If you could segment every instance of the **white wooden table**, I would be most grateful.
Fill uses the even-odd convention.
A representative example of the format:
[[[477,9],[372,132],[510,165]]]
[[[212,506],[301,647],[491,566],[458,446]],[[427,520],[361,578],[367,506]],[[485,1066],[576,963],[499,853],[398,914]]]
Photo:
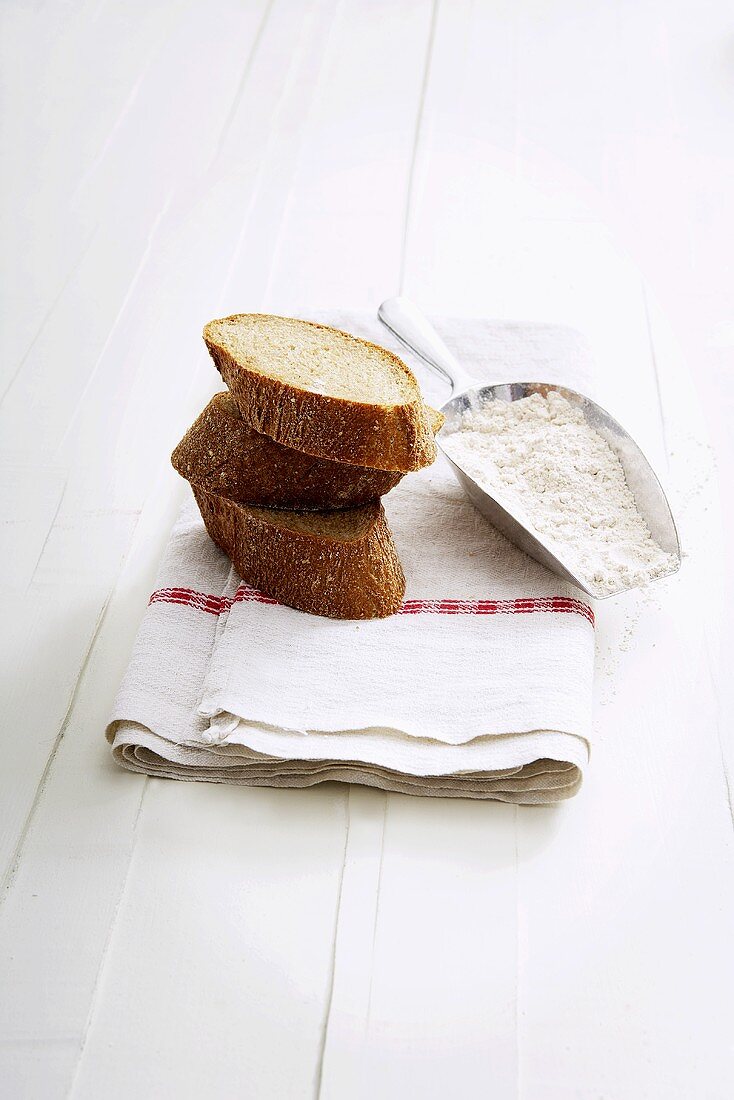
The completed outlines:
[[[734,537],[729,514],[722,529],[714,456],[731,491],[733,159],[730,5],[720,2],[568,0],[77,0],[73,2],[3,4],[3,317],[0,392],[3,689],[0,821],[0,1094],[7,1098],[326,1097],[716,1098],[731,1095],[734,1066],[734,849],[731,812],[732,646],[723,551]],[[588,781],[576,800],[553,810],[428,801],[342,786],[279,792],[146,780],[115,769],[101,736],[181,493],[166,457],[216,382],[199,334],[204,320],[233,311],[375,306],[400,288],[430,311],[572,323],[586,332],[598,355],[597,395],[640,439],[671,491],[688,557],[677,580],[599,608],[596,740]]]

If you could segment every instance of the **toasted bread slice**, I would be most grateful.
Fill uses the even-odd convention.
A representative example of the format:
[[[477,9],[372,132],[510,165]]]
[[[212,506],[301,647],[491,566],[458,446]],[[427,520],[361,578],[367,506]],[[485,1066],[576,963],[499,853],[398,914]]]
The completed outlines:
[[[313,456],[383,470],[407,472],[429,465],[436,457],[436,447],[418,384],[409,368],[396,356],[381,347],[320,324],[260,314],[244,314],[213,321],[204,328],[204,340],[244,419],[256,430],[289,447]]]
[[[243,580],[279,602],[313,614],[340,619],[367,619],[387,617],[399,609],[405,589],[404,575],[381,504],[377,501],[350,510],[325,512],[292,511],[257,508],[237,503],[194,486],[194,493],[210,537],[227,555]]]
[[[208,492],[217,493],[237,502],[266,507],[318,510],[351,508],[382,496],[393,488],[404,475],[399,472],[378,470],[314,457],[281,445],[250,427],[242,418],[231,393],[216,394],[176,447],[171,457],[173,466],[184,478]],[[432,430],[436,433],[444,423],[442,414],[428,407],[427,411]]]

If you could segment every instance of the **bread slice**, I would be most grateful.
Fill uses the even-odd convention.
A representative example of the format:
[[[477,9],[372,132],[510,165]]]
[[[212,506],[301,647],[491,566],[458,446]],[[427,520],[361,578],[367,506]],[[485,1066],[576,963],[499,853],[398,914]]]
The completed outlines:
[[[261,509],[237,503],[194,486],[194,493],[210,538],[227,554],[243,580],[279,602],[309,613],[339,619],[367,619],[387,617],[399,609],[405,589],[404,575],[381,504],[377,501],[346,511],[314,512]]]
[[[410,369],[393,353],[343,332],[316,323],[261,314],[243,314],[212,321],[204,328],[204,339],[216,365],[236,401],[244,419],[256,430],[284,445],[313,456],[383,470],[409,472],[433,463],[437,450],[418,385]]]
[[[404,477],[401,472],[376,470],[307,455],[284,446],[251,428],[241,417],[232,395],[227,392],[215,395],[176,447],[171,457],[174,468],[187,480],[208,492],[217,493],[237,502],[266,507],[325,510],[355,507],[384,495]],[[443,415],[428,406],[427,410],[432,430],[437,433],[443,423]]]

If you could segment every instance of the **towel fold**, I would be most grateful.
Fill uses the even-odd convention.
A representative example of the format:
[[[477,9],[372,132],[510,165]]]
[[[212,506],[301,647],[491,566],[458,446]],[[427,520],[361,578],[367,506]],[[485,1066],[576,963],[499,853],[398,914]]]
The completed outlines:
[[[116,760],[132,770],[173,778],[287,787],[309,786],[329,779],[413,794],[489,798],[521,803],[550,803],[576,793],[588,759],[594,647],[592,610],[579,593],[512,546],[480,516],[464,496],[442,457],[432,468],[406,477],[383,501],[408,581],[400,613],[386,620],[348,622],[320,619],[274,603],[242,582],[207,535],[190,496],[175,527],[106,732]],[[566,329],[456,322],[438,326],[465,363],[485,377],[501,359],[492,379],[536,377],[578,385],[585,356]],[[350,315],[331,315],[325,320],[394,347],[374,320]]]

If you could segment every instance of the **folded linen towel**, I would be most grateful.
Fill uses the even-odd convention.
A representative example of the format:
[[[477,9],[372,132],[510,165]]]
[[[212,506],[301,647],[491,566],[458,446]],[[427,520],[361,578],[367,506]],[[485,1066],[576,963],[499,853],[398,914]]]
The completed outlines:
[[[384,502],[406,574],[406,598],[399,613],[388,619],[356,623],[321,619],[281,606],[242,583],[207,536],[190,497],[175,527],[107,731],[115,758],[126,768],[160,776],[285,787],[337,780],[415,794],[491,798],[520,803],[550,803],[576,793],[588,758],[594,646],[593,612],[577,592],[507,542],[467,501],[442,457],[433,467],[405,478]],[[565,330],[539,326],[491,325],[467,321],[439,327],[464,361],[502,358],[502,374],[562,380],[579,386],[584,357]],[[385,343],[385,332],[366,318],[331,314],[328,321]]]

